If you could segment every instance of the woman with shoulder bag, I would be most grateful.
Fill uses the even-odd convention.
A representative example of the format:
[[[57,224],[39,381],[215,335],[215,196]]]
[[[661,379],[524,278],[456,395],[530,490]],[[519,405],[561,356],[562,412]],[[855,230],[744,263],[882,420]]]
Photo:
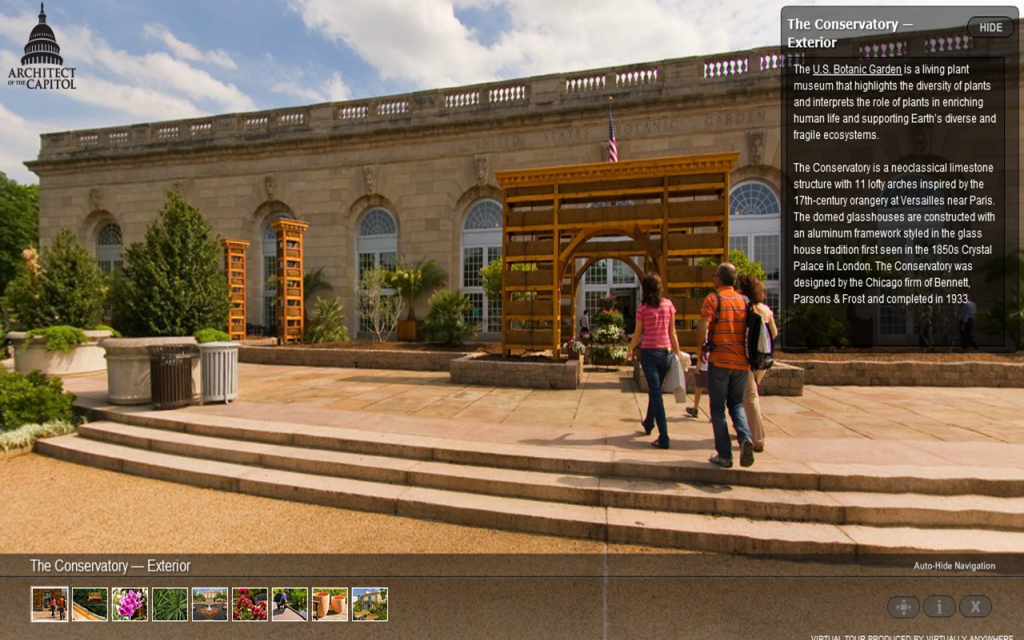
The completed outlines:
[[[648,387],[648,406],[646,416],[642,423],[645,433],[649,435],[656,425],[660,436],[652,444],[655,448],[669,449],[666,414],[662,394],[663,382],[672,364],[672,358],[682,359],[675,326],[676,309],[671,301],[663,297],[662,281],[658,273],[648,272],[642,280],[642,302],[637,308],[635,329],[627,351],[627,360],[632,360],[636,346],[641,346],[640,362]]]
[[[744,409],[746,414],[755,452],[763,452],[765,445],[765,436],[763,422],[760,408],[758,387],[767,372],[766,370],[753,371],[747,377],[747,383],[743,400]],[[763,285],[756,277],[743,275],[737,281],[737,291],[748,299],[755,312],[761,316],[772,340],[776,338],[778,334],[773,311],[764,302],[766,295]]]

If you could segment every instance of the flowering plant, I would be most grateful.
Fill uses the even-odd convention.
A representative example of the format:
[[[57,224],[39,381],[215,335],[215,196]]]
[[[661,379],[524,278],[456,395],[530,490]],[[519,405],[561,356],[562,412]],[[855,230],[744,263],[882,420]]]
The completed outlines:
[[[232,620],[255,621],[263,621],[267,620],[267,607],[265,590],[263,589],[264,599],[253,602],[254,593],[248,588],[240,588],[235,591],[236,595],[233,605]]]
[[[146,600],[146,595],[144,589],[123,588],[125,589],[114,589],[113,592],[112,602],[114,606],[114,610],[111,615],[115,621],[143,621],[147,619]]]
[[[602,297],[600,302],[602,310],[607,311],[613,310],[617,302],[617,298],[612,295],[609,295]]]
[[[577,353],[583,353],[587,347],[583,343],[579,341],[574,338],[570,338],[569,340],[564,343],[563,347],[568,351],[573,351]]]

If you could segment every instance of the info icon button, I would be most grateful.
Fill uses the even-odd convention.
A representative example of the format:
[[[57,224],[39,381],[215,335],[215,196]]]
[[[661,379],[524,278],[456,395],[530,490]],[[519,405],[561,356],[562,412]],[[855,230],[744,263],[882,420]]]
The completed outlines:
[[[904,618],[908,619],[916,617],[920,611],[920,603],[916,598],[908,596],[898,596],[890,599],[887,606],[888,613],[894,618]]]
[[[953,616],[957,608],[956,602],[952,597],[946,596],[931,596],[925,600],[923,607],[925,613],[928,617],[937,618],[943,618]]]

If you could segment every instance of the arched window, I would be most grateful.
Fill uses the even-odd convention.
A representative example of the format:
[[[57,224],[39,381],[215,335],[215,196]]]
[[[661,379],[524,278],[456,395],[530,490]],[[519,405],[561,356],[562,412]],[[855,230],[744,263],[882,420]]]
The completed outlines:
[[[382,208],[374,208],[367,212],[360,223],[357,241],[357,282],[361,282],[364,271],[377,267],[382,267],[391,270],[395,269],[397,261],[397,225],[394,218],[390,212]]]
[[[750,181],[738,184],[730,192],[729,206],[731,217],[729,225],[729,249],[743,251],[750,260],[760,262],[766,274],[765,284],[768,305],[778,312],[780,305],[780,286],[782,266],[781,255],[781,203],[774,189],[764,182]]]
[[[269,215],[265,222],[262,238],[262,275],[263,325],[265,330],[271,335],[275,334],[277,323],[277,235],[272,226],[273,222],[278,219],[293,219],[292,215],[286,212],[280,211]]]
[[[379,267],[393,271],[397,268],[397,224],[393,216],[388,210],[381,208],[372,208],[364,215],[358,227],[357,246],[356,284],[359,289],[364,272]],[[370,330],[370,320],[361,317],[359,326],[361,331]],[[393,290],[386,290],[385,294],[392,295]]]
[[[771,188],[761,182],[746,182],[734,188],[730,193],[730,213],[735,216],[754,215],[780,215],[781,208],[779,199]]]
[[[107,222],[99,227],[96,239],[96,258],[98,266],[105,274],[110,275],[121,273],[123,266],[123,243],[121,227],[117,224],[112,222]]]
[[[462,291],[470,300],[474,309],[474,320],[478,323],[480,332],[501,333],[501,299],[493,300],[486,295],[480,270],[493,261],[501,257],[502,233],[502,205],[494,199],[477,200],[468,210],[462,227]]]

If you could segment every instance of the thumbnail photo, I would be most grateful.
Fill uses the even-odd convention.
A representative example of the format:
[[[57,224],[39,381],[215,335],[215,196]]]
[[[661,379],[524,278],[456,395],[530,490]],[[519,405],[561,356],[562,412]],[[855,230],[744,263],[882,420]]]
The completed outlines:
[[[68,587],[32,587],[32,622],[67,622],[67,605]]]
[[[228,621],[228,615],[227,611],[228,593],[228,587],[194,587],[192,591],[192,621]]]
[[[271,620],[275,622],[284,622],[288,621],[301,622],[308,621],[308,590],[303,587],[298,588],[276,588],[272,589],[273,605],[271,613]]]
[[[93,588],[72,588],[71,604],[72,620],[76,622],[96,622],[108,620],[109,602],[109,596],[107,587],[97,587]]]
[[[188,622],[189,597],[187,588],[152,588],[152,615],[153,621]]]
[[[353,588],[352,597],[352,617],[354,621],[375,621],[386,622],[388,618],[388,588]]]
[[[143,587],[112,588],[111,598],[112,606],[111,617],[113,621],[148,621],[148,589]]]
[[[314,587],[311,605],[313,621],[348,621],[348,588],[326,588]]]
[[[255,587],[241,587],[232,589],[232,621],[268,621],[268,589]]]

